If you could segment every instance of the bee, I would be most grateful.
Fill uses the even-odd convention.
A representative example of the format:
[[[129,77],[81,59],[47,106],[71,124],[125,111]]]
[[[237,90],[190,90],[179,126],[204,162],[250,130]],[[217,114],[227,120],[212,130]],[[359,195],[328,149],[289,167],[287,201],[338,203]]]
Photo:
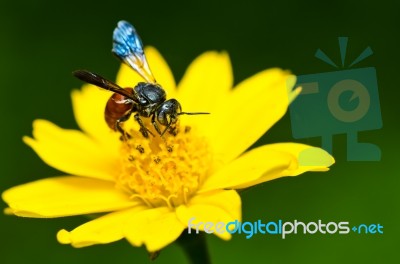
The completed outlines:
[[[78,70],[73,72],[74,76],[81,80],[114,93],[107,102],[104,115],[106,123],[112,130],[120,132],[123,137],[130,135],[123,129],[122,124],[126,121],[133,115],[135,121],[139,124],[141,133],[145,138],[149,138],[149,134],[154,135],[145,125],[142,118],[150,118],[152,124],[155,130],[161,137],[168,131],[172,134],[176,133],[176,126],[179,115],[189,115],[210,114],[205,112],[182,112],[181,104],[175,99],[166,99],[166,93],[162,86],[158,84],[151,71],[144,53],[142,42],[134,27],[129,23],[125,21],[119,21],[113,33],[113,45],[112,52],[116,57],[135,71],[146,81],[140,82],[134,87],[123,88],[101,76],[95,73],[85,70]]]

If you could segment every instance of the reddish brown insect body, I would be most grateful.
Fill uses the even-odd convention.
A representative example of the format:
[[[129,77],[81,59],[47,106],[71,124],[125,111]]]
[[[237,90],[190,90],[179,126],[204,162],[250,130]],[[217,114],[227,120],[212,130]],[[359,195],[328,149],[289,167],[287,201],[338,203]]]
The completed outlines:
[[[114,93],[109,99],[107,102],[105,109],[105,114],[104,112],[106,122],[110,128],[116,131],[118,130],[117,125],[118,121],[122,121],[121,118],[125,116],[129,117],[128,112],[132,112],[133,104],[132,99],[128,98],[123,95],[116,93]],[[125,88],[125,89],[129,94],[133,94],[133,89],[131,88]]]

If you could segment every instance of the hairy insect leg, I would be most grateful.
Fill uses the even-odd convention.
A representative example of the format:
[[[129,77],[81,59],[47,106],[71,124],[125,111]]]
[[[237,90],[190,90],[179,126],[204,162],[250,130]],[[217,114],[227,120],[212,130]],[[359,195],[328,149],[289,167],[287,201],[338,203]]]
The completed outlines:
[[[154,113],[151,120],[152,124],[159,135],[160,135],[162,138],[166,131],[167,131],[172,135],[176,136],[178,132],[177,130],[177,126],[172,124],[172,122],[171,121],[162,133],[161,130],[156,121],[155,118],[156,117]]]
[[[175,126],[172,126],[172,122],[169,122],[165,129],[164,130],[161,134],[162,137],[165,133],[165,132],[169,131],[169,133],[175,136],[177,135],[174,133],[174,132],[176,128]]]
[[[178,129],[176,124],[171,126],[170,127],[168,131],[171,135],[176,136],[178,133]]]
[[[148,129],[147,129],[143,123],[143,122],[140,117],[139,114],[135,114],[134,117],[135,121],[138,122],[138,123],[140,127],[140,131],[145,138],[149,138],[148,137],[149,132],[153,137],[155,135]]]
[[[126,114],[125,115],[118,119],[117,120],[115,124],[115,130],[116,130],[121,133],[121,140],[125,140],[126,141],[131,138],[131,135],[122,128],[121,125],[124,122],[128,120],[131,114],[131,112],[130,112]]]
[[[151,121],[155,129],[160,136],[164,142],[167,148],[168,152],[172,152],[173,150],[173,146],[169,145],[168,145],[167,141],[164,136],[164,134],[166,130],[163,132],[162,133],[155,119],[155,115],[153,114]],[[169,131],[171,131],[172,127],[170,125],[169,127],[171,127]],[[168,128],[168,127],[166,128],[167,130]],[[175,127],[172,128],[175,129]],[[175,136],[177,135],[175,134],[174,134]]]
[[[158,125],[157,124],[156,120],[155,119],[156,115],[154,114],[153,113],[151,120],[153,126],[157,132],[160,136],[162,135],[161,131]]]

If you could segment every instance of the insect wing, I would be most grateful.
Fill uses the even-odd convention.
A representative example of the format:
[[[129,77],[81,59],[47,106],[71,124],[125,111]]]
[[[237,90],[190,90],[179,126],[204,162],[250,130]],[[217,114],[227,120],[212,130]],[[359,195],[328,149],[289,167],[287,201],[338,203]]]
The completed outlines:
[[[143,49],[143,45],[140,38],[135,29],[131,24],[125,21],[120,21],[115,29],[113,33],[113,47],[112,52],[122,61],[128,65],[132,68],[148,82],[155,83],[156,81],[150,69],[146,58]]]
[[[122,95],[128,98],[132,99],[132,95],[124,89],[112,82],[99,75],[89,71],[85,70],[78,70],[73,72],[73,75],[77,78],[88,83],[95,85],[102,88]]]

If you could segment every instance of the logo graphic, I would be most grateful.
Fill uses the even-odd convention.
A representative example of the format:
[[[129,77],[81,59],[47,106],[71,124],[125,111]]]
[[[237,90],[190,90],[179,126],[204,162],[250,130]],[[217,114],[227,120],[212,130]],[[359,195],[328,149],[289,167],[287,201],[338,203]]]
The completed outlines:
[[[214,222],[210,221],[206,222],[198,221],[195,216],[188,220],[188,234],[199,234],[200,230],[201,230],[208,234],[219,234],[221,235],[225,233],[234,234],[244,234],[248,240],[257,234],[264,235],[277,235],[284,239],[289,235],[306,234],[312,235],[316,234],[329,235],[338,234],[343,235],[347,235],[351,233],[350,230],[355,234],[379,235],[384,234],[383,225],[379,224],[363,224],[355,225],[351,228],[351,224],[347,221],[333,222],[335,221],[325,222],[321,220],[309,222],[304,222],[296,220],[292,221],[284,221],[280,219],[277,221],[268,221],[259,219],[253,222],[241,222],[237,220],[229,222]]]
[[[367,47],[355,60],[348,65],[347,69],[330,72],[304,75],[298,76],[297,82],[296,86],[302,86],[302,92],[298,97],[290,106],[290,112],[293,137],[297,139],[316,137],[322,137],[322,148],[331,153],[332,153],[332,141],[333,135],[340,134],[347,134],[347,161],[377,161],[381,159],[381,152],[379,147],[370,143],[362,143],[358,142],[358,131],[376,130],[382,128],[382,123],[377,82],[375,67],[360,68],[358,69],[348,69],[373,54],[371,47]],[[341,67],[345,69],[345,62],[348,37],[339,37],[339,45],[341,57]],[[322,50],[318,49],[314,56],[338,69],[340,67],[332,61]]]

